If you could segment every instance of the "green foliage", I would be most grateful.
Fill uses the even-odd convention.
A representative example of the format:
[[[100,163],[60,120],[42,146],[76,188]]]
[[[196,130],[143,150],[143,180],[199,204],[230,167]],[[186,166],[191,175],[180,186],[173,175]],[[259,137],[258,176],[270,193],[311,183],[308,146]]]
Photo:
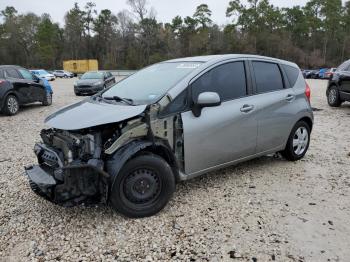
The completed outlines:
[[[350,0],[344,3],[340,0],[309,0],[305,6],[296,6],[288,8],[279,8],[271,4],[269,0],[230,0],[225,15],[231,19],[231,23],[220,27],[211,20],[212,13],[208,5],[202,4],[195,9],[193,16],[182,17],[177,15],[170,23],[163,24],[155,19],[155,11],[149,8],[147,0],[127,0],[131,11],[122,11],[115,15],[108,8],[97,12],[95,3],[89,2],[81,8],[76,2],[66,14],[63,29],[46,14],[39,16],[33,13],[21,14],[13,7],[6,7],[0,13],[0,60],[2,64],[17,64],[32,68],[42,67],[49,69],[62,68],[62,60],[96,58],[103,69],[135,69],[164,60],[178,57],[226,53],[251,53],[277,57],[293,61],[304,67],[336,66],[350,57]]]

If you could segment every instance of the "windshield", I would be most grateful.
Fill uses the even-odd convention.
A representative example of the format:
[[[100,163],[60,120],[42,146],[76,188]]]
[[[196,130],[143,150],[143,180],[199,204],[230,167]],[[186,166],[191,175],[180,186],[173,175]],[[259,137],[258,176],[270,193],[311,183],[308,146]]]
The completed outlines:
[[[99,72],[88,72],[84,74],[83,74],[81,78],[82,79],[102,79],[103,77],[103,73]]]
[[[174,63],[162,63],[153,65],[142,70],[130,76],[124,80],[116,84],[107,91],[103,93],[103,97],[112,97],[116,96],[121,98],[130,99],[136,104],[152,104],[162,97],[170,89],[182,79],[201,65],[199,62],[176,62]]]

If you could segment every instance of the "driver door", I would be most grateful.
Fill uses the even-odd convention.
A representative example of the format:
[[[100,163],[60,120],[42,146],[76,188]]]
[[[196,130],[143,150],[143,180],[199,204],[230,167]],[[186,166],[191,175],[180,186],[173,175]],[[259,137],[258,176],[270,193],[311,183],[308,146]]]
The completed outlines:
[[[190,111],[182,113],[182,117],[184,133],[184,141],[185,173],[189,175],[208,171],[212,169],[255,154],[257,142],[257,123],[253,98],[248,96],[248,86],[250,86],[250,77],[247,73],[248,67],[244,61],[232,61],[215,66],[204,73],[191,84],[192,99],[196,101],[200,93],[207,92],[215,92],[219,94],[222,102],[221,106],[204,108],[198,118]]]

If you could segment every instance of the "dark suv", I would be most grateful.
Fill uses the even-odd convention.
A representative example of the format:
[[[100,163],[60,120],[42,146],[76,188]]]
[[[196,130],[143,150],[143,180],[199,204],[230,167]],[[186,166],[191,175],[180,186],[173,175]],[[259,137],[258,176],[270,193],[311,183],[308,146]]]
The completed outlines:
[[[350,101],[350,59],[339,66],[337,70],[334,72],[329,81],[329,82],[326,95],[327,95],[328,104],[332,107],[339,107],[342,103],[346,101]]]
[[[20,105],[37,102],[41,102],[45,106],[52,105],[52,90],[50,86],[46,80],[40,79],[34,75],[28,70],[24,68],[18,66],[8,65],[0,66],[0,109],[4,114],[9,115],[14,115],[18,112]]]

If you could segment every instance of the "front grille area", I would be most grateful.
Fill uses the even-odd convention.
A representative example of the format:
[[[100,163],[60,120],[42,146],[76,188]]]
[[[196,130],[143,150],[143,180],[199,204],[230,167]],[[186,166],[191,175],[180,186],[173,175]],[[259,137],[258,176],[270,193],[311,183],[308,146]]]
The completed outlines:
[[[76,86],[80,89],[88,89],[92,88],[92,86],[86,85],[79,85],[81,86]]]
[[[49,166],[54,167],[58,165],[58,160],[56,156],[51,152],[45,150],[41,156],[42,159],[44,163],[48,165]]]

